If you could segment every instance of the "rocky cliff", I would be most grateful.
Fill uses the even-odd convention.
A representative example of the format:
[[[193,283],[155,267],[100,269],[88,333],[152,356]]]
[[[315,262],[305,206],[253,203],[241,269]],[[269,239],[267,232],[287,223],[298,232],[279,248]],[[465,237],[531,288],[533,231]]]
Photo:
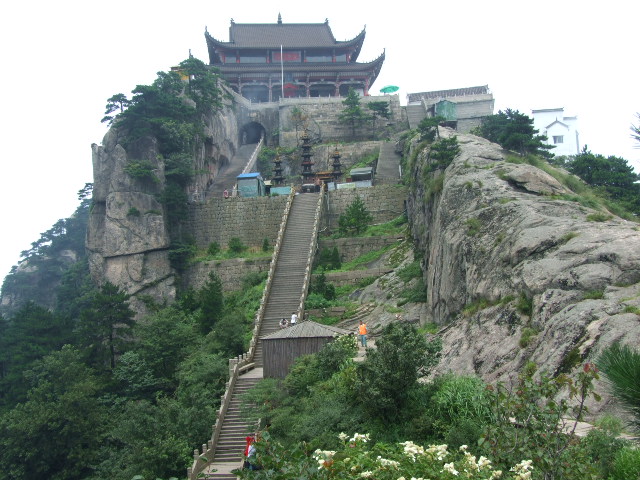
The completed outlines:
[[[139,312],[145,312],[145,307],[139,299],[143,295],[148,296],[161,303],[174,301],[176,292],[175,274],[169,263],[169,249],[171,238],[164,209],[159,197],[165,185],[165,165],[154,138],[144,138],[128,145],[126,150],[122,145],[121,131],[113,127],[104,137],[102,145],[92,145],[94,178],[93,205],[88,225],[86,242],[92,278],[99,284],[109,281],[123,288],[129,293],[139,297],[133,299],[132,306]],[[205,119],[205,130],[195,151],[193,168],[196,174],[188,187],[190,201],[201,201],[207,188],[220,170],[233,158],[238,146],[238,129],[235,113],[228,104],[222,111]],[[127,165],[134,160],[153,165],[153,178],[136,178],[126,172]]]
[[[475,373],[488,380],[506,380],[530,361],[551,372],[571,371],[584,361],[594,359],[603,348],[615,341],[638,346],[640,338],[640,232],[637,224],[615,217],[589,199],[573,194],[561,181],[569,175],[547,169],[552,175],[507,154],[499,146],[472,135],[457,135],[461,153],[443,170],[430,167],[428,147],[417,155],[409,176],[415,179],[408,198],[409,217],[418,252],[423,254],[422,264],[427,291],[426,320],[442,325],[443,357],[437,370]],[[454,132],[441,128],[441,136],[452,136]]]

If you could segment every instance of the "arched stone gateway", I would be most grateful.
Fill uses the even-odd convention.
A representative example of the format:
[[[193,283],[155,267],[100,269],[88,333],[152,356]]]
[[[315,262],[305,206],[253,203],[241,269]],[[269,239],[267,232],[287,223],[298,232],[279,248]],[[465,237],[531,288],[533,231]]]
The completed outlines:
[[[251,122],[242,126],[240,130],[240,145],[258,143],[261,137],[266,135],[266,130],[260,123],[256,122]]]

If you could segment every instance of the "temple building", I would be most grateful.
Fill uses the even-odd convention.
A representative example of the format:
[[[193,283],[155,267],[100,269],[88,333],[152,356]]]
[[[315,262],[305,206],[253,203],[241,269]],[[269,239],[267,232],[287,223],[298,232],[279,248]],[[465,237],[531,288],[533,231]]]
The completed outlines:
[[[361,95],[367,96],[379,73],[385,58],[384,52],[376,59],[368,63],[357,63],[365,36],[364,29],[351,40],[337,42],[326,19],[324,23],[283,23],[280,14],[276,24],[242,24],[231,21],[228,42],[218,41],[205,30],[210,65],[218,68],[222,77],[226,80],[232,89],[253,102],[277,102],[280,98],[346,96],[350,87],[354,88]]]

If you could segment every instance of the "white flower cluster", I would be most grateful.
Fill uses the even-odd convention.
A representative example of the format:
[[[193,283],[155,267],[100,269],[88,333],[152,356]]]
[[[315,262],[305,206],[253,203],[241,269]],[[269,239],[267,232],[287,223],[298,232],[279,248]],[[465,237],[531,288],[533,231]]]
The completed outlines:
[[[360,474],[360,477],[364,478],[368,478],[373,476],[373,472],[369,471],[365,471]]]
[[[404,446],[404,453],[411,458],[415,462],[416,455],[424,455],[425,452],[423,447],[414,443],[410,441],[406,441],[399,444]]]
[[[523,460],[523,461],[511,468],[510,471],[514,472],[515,474],[514,480],[531,480],[531,470],[533,469],[532,464],[532,460]]]
[[[326,466],[326,462],[331,462],[336,451],[331,451],[327,450],[325,451],[318,449],[313,454],[314,459],[318,462],[319,466],[318,468],[319,470]]]
[[[417,477],[411,477],[411,479],[409,480],[426,480],[422,477],[416,478]],[[404,476],[402,477],[400,477],[396,480],[406,480]]]
[[[436,458],[437,458],[437,460],[441,461],[448,455],[448,451],[447,450],[448,446],[445,444],[441,444],[443,445],[430,445],[427,449],[425,453],[430,454]]]
[[[380,456],[377,457],[377,462],[381,464],[383,466],[387,466],[391,467],[398,468],[400,464],[398,461],[396,461],[385,459]]]
[[[450,473],[455,476],[456,476],[460,473],[455,469],[455,466],[453,462],[442,465],[444,466],[443,467],[443,471],[446,471]]]
[[[343,432],[341,432],[338,436],[338,437],[341,441],[345,441],[349,438],[347,434]]]
[[[365,443],[370,440],[370,436],[367,432],[367,434],[363,434],[355,433],[353,437],[348,441],[352,442],[356,442],[361,441]]]
[[[470,454],[467,450],[467,445],[463,445],[459,447],[459,450],[463,452],[465,456],[465,462],[467,467],[472,470],[478,472],[484,469],[491,469],[491,461],[482,455],[479,459],[476,459],[476,456]]]

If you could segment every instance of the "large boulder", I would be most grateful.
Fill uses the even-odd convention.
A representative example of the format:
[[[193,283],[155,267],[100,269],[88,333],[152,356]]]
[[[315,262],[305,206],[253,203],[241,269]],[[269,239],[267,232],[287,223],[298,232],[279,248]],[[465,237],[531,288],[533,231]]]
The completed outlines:
[[[445,171],[429,168],[428,149],[419,154],[413,168],[413,177],[424,179],[413,184],[408,202],[412,230],[418,249],[424,252],[423,268],[427,294],[426,321],[442,324],[443,356],[435,374],[451,370],[461,373],[476,373],[488,380],[508,380],[528,362],[535,362],[541,369],[554,373],[575,371],[584,361],[593,361],[605,347],[616,341],[634,345],[640,344],[640,317],[635,313],[640,305],[640,233],[636,224],[610,214],[587,198],[574,194],[560,181],[566,173],[546,169],[549,173],[526,163],[514,163],[499,146],[473,135],[457,135],[461,151]],[[435,177],[441,182],[441,191],[428,187]],[[440,129],[443,136],[454,135],[451,131]]]

